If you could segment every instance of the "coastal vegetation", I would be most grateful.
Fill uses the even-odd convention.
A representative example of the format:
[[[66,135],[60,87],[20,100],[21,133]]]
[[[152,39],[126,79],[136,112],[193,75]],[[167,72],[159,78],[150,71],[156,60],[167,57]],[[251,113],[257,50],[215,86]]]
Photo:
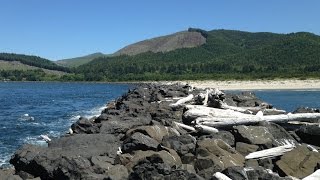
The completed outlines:
[[[217,30],[207,31],[199,29],[191,28],[187,32],[179,33],[167,36],[139,42],[126,47],[109,56],[103,56],[100,54],[95,54],[66,61],[72,68],[64,67],[56,64],[51,61],[39,57],[2,53],[0,55],[0,60],[9,61],[18,61],[25,64],[51,70],[57,70],[66,73],[55,77],[41,78],[43,73],[38,70],[16,71],[2,69],[1,78],[8,78],[8,73],[12,77],[17,77],[9,79],[21,80],[20,74],[36,74],[37,80],[86,81],[135,81],[158,80],[188,80],[211,79],[221,80],[238,79],[248,80],[253,79],[294,78],[318,78],[320,74],[320,36],[311,33],[303,32],[284,34],[269,33],[265,32],[255,33],[231,30]],[[142,49],[146,44],[151,44],[152,48],[147,52],[143,52]],[[205,43],[200,42],[198,38],[199,33],[205,39]],[[170,42],[170,49],[164,46]],[[185,47],[187,43],[191,47]]]
[[[219,30],[207,31],[196,29],[188,29],[191,31],[200,31],[206,38],[206,43],[198,47],[177,49],[169,52],[149,52],[138,54],[133,56],[125,55],[98,58],[76,69],[77,73],[83,74],[86,81],[128,81],[151,80],[173,80],[190,79],[194,80],[201,79],[262,79],[285,78],[315,78],[319,77],[320,47],[320,37],[314,34],[303,32],[286,34],[264,33],[252,33],[240,31],[226,30]]]

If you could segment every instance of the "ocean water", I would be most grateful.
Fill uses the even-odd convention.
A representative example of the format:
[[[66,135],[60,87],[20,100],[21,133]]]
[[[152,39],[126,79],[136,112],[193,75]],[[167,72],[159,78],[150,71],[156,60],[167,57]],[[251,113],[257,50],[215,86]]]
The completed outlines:
[[[8,166],[8,162],[12,154],[23,144],[28,143],[42,145],[47,145],[40,137],[40,135],[47,135],[51,138],[60,136],[66,133],[72,124],[82,116],[89,118],[100,114],[106,103],[118,97],[127,91],[130,87],[129,85],[119,84],[83,83],[65,83],[21,82],[7,82],[9,83],[0,82],[0,166]],[[320,108],[320,89],[318,90],[268,90],[254,91],[256,95],[265,101],[272,104],[279,109],[283,109],[289,112],[301,106]],[[238,93],[236,90],[231,92]]]
[[[127,91],[130,87],[129,85],[119,84],[85,83],[72,83],[14,82],[0,82],[0,166],[7,166],[11,156],[22,144],[29,143],[33,144],[46,145],[45,141],[40,138],[40,135],[47,135],[52,138],[65,134],[73,123],[78,120],[81,115],[89,118],[99,114],[104,108],[107,102],[113,100]]]
[[[291,112],[295,110],[300,107],[319,108],[320,108],[320,89],[315,89],[317,90],[264,90],[254,91],[254,92],[258,97],[267,102],[271,104],[278,109],[282,109],[288,111],[286,112]]]

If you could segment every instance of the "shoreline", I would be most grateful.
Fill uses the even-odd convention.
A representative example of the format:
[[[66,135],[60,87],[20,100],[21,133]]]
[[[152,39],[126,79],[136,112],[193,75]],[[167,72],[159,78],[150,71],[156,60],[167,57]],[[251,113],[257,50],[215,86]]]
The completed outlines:
[[[98,83],[105,84],[128,84],[132,85],[147,84],[162,84],[167,85],[179,83],[177,84],[188,84],[195,87],[200,88],[218,88],[222,90],[320,90],[320,79],[308,79],[304,80],[294,79],[276,79],[274,80],[190,80],[168,81],[134,81],[130,82],[126,81],[122,82],[121,81],[117,82],[91,81],[73,81],[69,82],[69,81],[64,82],[56,81],[7,81],[13,83],[22,83],[20,82],[27,83],[33,82],[40,83],[85,83],[94,84]],[[8,83],[6,82],[0,81],[0,83]]]
[[[193,80],[177,81],[163,81],[157,83],[170,84],[179,83],[184,84],[188,84],[195,87],[200,88],[210,88],[214,87],[218,88],[222,90],[320,90],[320,80],[318,79],[301,80],[295,79],[279,79],[275,80],[252,80],[248,81],[234,80],[219,81],[215,80],[205,80],[201,81],[201,80],[197,81]]]

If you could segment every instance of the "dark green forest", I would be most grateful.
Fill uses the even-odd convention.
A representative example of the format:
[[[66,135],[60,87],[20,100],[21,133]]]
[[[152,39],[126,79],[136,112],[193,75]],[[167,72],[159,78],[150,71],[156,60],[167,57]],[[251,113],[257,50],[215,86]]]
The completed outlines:
[[[254,79],[297,78],[303,79],[308,78],[320,78],[320,36],[310,33],[304,32],[285,34],[279,34],[263,32],[255,33],[231,30],[217,30],[207,31],[199,29],[190,28],[189,31],[196,31],[201,33],[206,39],[206,43],[201,46],[194,48],[177,49],[166,53],[155,53],[149,52],[131,56],[124,55],[100,57],[88,63],[73,69],[59,66],[48,60],[35,56],[31,56],[0,53],[0,59],[10,61],[19,61],[26,64],[47,69],[63,71],[69,73],[61,76],[45,75],[39,70],[17,71],[1,71],[0,78],[7,78],[15,80],[49,80],[72,81],[135,81],[158,80],[189,80],[212,79],[220,80],[239,79],[249,80]]]
[[[129,81],[152,80],[177,80],[217,79],[221,80],[228,79],[262,79],[285,78],[318,78],[320,74],[320,37],[310,33],[303,32],[287,34],[263,33],[253,33],[229,30],[220,30],[206,31],[198,29],[189,29],[189,31],[199,31],[207,40],[205,44],[199,47],[193,48],[178,49],[167,53],[155,53],[149,52],[132,56],[123,56],[97,58],[91,62],[76,69],[76,74],[82,74],[86,81]]]

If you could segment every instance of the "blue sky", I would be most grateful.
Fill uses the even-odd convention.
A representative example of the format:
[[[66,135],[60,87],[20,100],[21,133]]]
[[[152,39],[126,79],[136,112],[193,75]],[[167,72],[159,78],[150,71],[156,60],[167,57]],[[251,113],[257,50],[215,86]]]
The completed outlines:
[[[320,35],[319,11],[320,5],[320,0],[267,0],[263,1],[255,0],[173,0],[164,0],[158,1],[150,0],[53,0],[0,0],[0,52],[10,52],[36,55],[53,60],[80,56],[96,52],[111,53],[127,45],[138,41],[187,29],[189,27],[196,27],[208,30],[217,29],[231,29],[255,32],[268,32],[285,33],[301,31],[307,31]]]

